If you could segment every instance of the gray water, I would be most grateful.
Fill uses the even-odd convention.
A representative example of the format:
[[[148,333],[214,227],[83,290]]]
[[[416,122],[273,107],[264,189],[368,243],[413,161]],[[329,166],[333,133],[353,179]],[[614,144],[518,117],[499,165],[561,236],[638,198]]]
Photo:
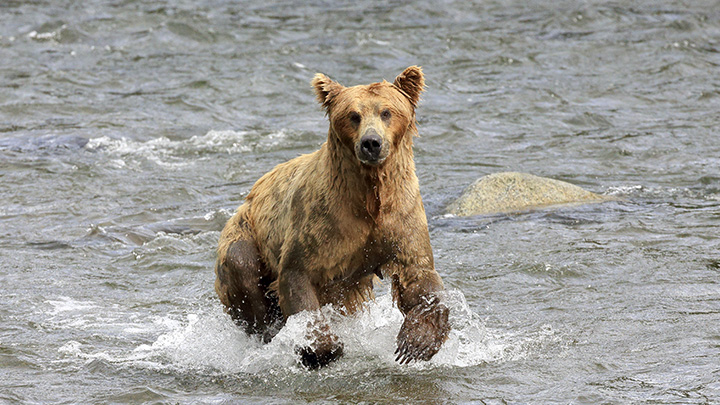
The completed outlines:
[[[295,403],[300,402],[435,403],[712,403],[720,401],[720,51],[720,3],[716,1],[657,2],[552,1],[284,2],[176,1],[2,1],[0,12],[0,403]],[[356,318],[333,317],[333,328],[345,342],[347,356],[329,368],[312,372],[300,368],[292,349],[302,337],[303,316],[294,317],[271,344],[264,346],[243,334],[223,313],[213,290],[213,260],[219,230],[259,176],[283,161],[319,148],[328,125],[308,83],[320,71],[347,85],[390,79],[411,64],[423,65],[429,87],[420,106],[416,158],[437,266],[447,286],[453,329],[449,340],[432,362],[402,366],[393,362],[394,338],[402,319],[382,284],[377,300]],[[598,193],[620,197],[616,202],[513,215],[458,218],[445,216],[444,208],[479,176],[511,169],[571,182]]]

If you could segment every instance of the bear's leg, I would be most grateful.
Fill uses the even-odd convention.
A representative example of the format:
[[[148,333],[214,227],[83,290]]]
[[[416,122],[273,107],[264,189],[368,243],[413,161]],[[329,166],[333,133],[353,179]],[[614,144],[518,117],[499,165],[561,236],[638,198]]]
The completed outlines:
[[[442,345],[447,339],[450,331],[449,310],[441,301],[437,293],[443,289],[442,281],[434,269],[430,271],[414,266],[391,265],[387,271],[391,274],[393,298],[401,312],[405,315],[405,319],[397,336],[396,360],[403,364],[416,360],[430,360],[440,349]]]
[[[281,260],[281,270],[278,279],[279,304],[284,315],[289,316],[302,311],[316,311],[320,309],[320,303],[318,299],[316,289],[309,277],[305,268],[303,257],[303,247],[297,242],[285,251]],[[307,337],[310,341],[309,346],[295,348],[296,352],[300,357],[302,365],[310,369],[315,369],[325,366],[341,357],[343,353],[343,345],[338,338],[330,329],[322,314],[315,313],[316,318],[309,326]]]
[[[221,246],[215,268],[216,274],[215,289],[222,303],[235,322],[243,325],[247,333],[261,335],[264,342],[269,342],[278,332],[284,324],[284,319],[278,303],[277,297],[270,293],[269,286],[273,280],[270,272],[262,262],[254,241],[245,228],[245,232],[240,232],[240,238],[228,244],[221,241]]]

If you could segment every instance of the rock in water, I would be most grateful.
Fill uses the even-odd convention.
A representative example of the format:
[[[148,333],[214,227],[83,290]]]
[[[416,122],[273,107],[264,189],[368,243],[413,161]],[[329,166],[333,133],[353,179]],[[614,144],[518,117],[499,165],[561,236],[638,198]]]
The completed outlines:
[[[572,184],[561,181],[518,172],[505,172],[492,174],[482,177],[466,189],[462,196],[448,207],[448,212],[457,216],[466,216],[526,211],[556,205],[584,203],[594,203],[612,200],[613,198],[592,193]]]

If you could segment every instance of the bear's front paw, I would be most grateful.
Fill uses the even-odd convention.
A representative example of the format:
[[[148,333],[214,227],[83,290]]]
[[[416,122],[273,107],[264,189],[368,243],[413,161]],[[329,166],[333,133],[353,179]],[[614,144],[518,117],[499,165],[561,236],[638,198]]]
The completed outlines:
[[[449,335],[450,327],[448,319],[450,310],[438,300],[435,296],[413,307],[408,313],[397,337],[396,361],[403,365],[415,360],[430,360],[438,351]]]
[[[296,353],[300,356],[301,364],[308,369],[314,370],[325,366],[341,357],[343,353],[343,344],[339,342],[329,347],[323,347],[315,349],[309,346],[296,348]]]
[[[301,362],[303,366],[311,370],[320,368],[325,366],[341,357],[343,354],[344,345],[339,340],[337,336],[330,332],[326,325],[311,332],[308,337],[312,339],[312,343],[308,346],[302,347],[297,347],[295,350],[300,357]]]

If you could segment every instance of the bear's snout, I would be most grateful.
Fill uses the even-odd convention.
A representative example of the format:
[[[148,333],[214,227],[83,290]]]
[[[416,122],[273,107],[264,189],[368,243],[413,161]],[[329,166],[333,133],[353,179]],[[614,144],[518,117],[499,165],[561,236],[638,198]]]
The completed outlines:
[[[373,134],[364,136],[361,140],[361,150],[366,158],[369,160],[378,160],[382,149],[382,139],[377,135]]]
[[[356,151],[358,159],[364,163],[372,165],[379,165],[385,158],[387,153],[383,153],[384,146],[383,138],[377,134],[377,133],[374,129],[370,129],[362,136],[358,144],[358,147]]]

